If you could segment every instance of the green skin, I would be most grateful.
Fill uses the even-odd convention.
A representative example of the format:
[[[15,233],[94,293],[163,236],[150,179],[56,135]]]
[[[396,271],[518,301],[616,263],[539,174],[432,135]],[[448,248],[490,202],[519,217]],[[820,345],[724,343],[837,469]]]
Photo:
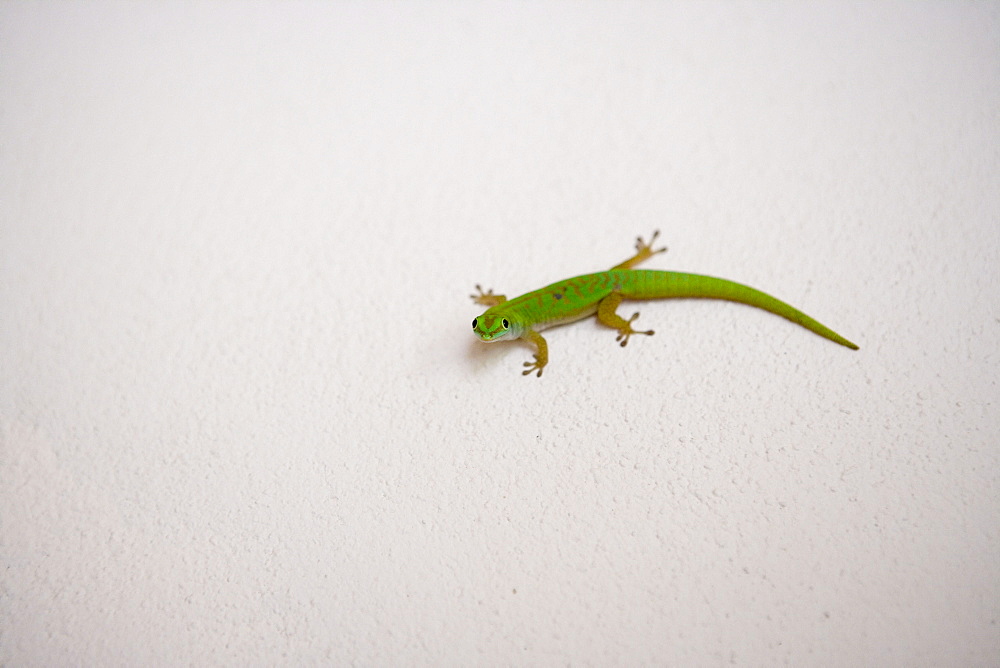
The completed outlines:
[[[756,289],[727,280],[701,275],[664,271],[631,269],[637,264],[659,253],[666,252],[666,248],[653,250],[652,246],[659,233],[655,231],[649,243],[638,238],[636,255],[609,270],[570,278],[509,300],[504,295],[495,295],[476,286],[478,294],[472,295],[474,302],[490,307],[473,321],[473,330],[482,342],[491,343],[521,338],[531,342],[538,348],[533,362],[525,362],[524,376],[536,372],[539,378],[548,361],[548,345],[538,330],[579,320],[595,314],[600,322],[618,331],[617,341],[624,347],[632,334],[652,335],[654,331],[636,331],[631,326],[638,316],[638,311],[627,321],[615,312],[623,299],[640,300],[675,298],[700,298],[725,300],[754,306],[783,317],[815,333],[850,349],[857,350],[858,346],[790,305]]]

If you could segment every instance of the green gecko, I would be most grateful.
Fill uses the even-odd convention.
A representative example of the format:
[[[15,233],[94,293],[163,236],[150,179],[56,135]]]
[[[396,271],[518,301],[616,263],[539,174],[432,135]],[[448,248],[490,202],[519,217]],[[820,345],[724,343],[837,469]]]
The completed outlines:
[[[509,300],[504,295],[494,295],[492,289],[484,293],[476,284],[478,294],[470,295],[474,301],[490,308],[472,321],[473,330],[481,341],[490,343],[521,338],[531,342],[538,348],[533,361],[525,362],[524,376],[536,371],[539,378],[548,362],[548,345],[538,331],[545,328],[576,321],[596,314],[601,323],[618,331],[617,340],[623,348],[633,334],[654,335],[653,330],[637,331],[631,327],[639,315],[638,311],[627,321],[615,312],[624,299],[639,300],[677,298],[701,298],[726,300],[754,306],[783,317],[815,333],[850,349],[857,350],[858,346],[790,305],[756,289],[727,280],[703,275],[655,270],[634,270],[634,266],[668,249],[653,250],[652,246],[659,234],[656,230],[648,243],[638,237],[635,255],[607,271],[583,275],[561,281]]]

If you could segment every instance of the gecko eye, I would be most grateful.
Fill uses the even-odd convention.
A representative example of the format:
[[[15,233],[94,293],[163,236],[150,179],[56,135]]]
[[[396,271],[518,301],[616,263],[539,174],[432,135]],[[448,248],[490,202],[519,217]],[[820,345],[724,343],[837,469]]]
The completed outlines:
[[[509,322],[508,320],[504,318],[501,322],[502,326],[505,330],[509,328]]]
[[[475,318],[472,322],[472,326],[474,330],[477,329],[478,323],[478,318]]]

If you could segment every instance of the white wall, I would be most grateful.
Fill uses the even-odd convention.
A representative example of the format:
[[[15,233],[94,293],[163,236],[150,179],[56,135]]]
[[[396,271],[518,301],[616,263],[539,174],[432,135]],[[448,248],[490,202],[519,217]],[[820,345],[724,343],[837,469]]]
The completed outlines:
[[[998,500],[1000,336],[1000,12],[994,3],[800,4],[618,3],[0,4],[0,616],[0,665],[346,664],[377,665],[982,665],[1000,663],[1000,504]],[[589,321],[551,332],[552,362],[542,379],[520,377],[529,347],[479,345],[468,324],[479,311],[467,298],[477,281],[512,295],[621,261],[655,227],[671,250],[648,264],[743,280],[789,301],[862,345],[853,353],[765,312],[733,304],[686,301],[645,303],[639,323],[658,332],[619,349],[611,332]]]

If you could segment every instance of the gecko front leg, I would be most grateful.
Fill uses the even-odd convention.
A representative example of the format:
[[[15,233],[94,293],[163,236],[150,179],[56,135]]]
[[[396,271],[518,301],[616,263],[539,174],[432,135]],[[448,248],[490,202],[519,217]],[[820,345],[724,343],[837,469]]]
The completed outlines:
[[[541,335],[533,330],[528,329],[521,334],[521,338],[529,340],[536,346],[537,351],[534,357],[534,362],[525,362],[523,366],[527,367],[522,373],[522,375],[528,375],[533,372],[537,371],[536,377],[541,377],[544,367],[548,364],[548,358],[547,343]]]
[[[480,285],[478,283],[475,287],[478,294],[469,295],[475,303],[489,307],[504,303],[508,299],[503,295],[494,295],[492,289],[490,289],[484,293]]]

